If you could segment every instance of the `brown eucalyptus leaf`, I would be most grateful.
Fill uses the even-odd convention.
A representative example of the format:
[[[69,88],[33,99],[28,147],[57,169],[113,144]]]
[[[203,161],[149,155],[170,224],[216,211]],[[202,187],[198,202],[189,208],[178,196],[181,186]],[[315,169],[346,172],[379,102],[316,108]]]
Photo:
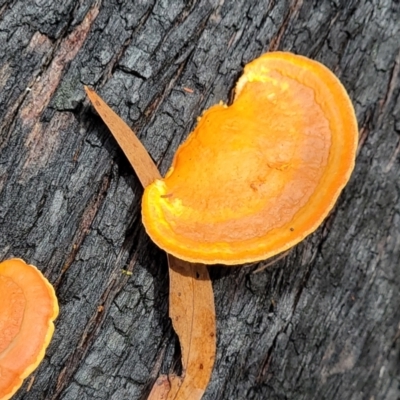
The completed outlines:
[[[160,375],[155,382],[149,395],[148,400],[167,400],[170,389],[171,391],[170,377],[166,375]]]
[[[171,380],[171,391],[167,399],[192,400],[201,399],[210,379],[215,359],[216,334],[215,308],[212,287],[206,265],[186,262],[168,254],[170,280],[170,315],[174,329],[180,339],[182,355],[182,362],[184,374],[180,383],[178,379]]]
[[[157,179],[162,178],[155,164],[141,142],[129,127],[104,101],[95,91],[85,86],[86,93],[95,109],[108,127],[130,163],[135,171],[143,187],[147,186]]]

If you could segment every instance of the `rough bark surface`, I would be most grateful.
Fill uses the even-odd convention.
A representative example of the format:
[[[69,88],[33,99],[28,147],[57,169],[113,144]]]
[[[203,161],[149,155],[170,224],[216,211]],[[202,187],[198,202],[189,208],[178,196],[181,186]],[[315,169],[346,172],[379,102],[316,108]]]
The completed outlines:
[[[38,266],[55,286],[61,304],[54,338],[43,362],[14,398],[30,400],[145,399],[157,375],[176,367],[178,345],[168,317],[168,279],[166,257],[146,236],[140,220],[141,185],[115,142],[84,96],[83,84],[92,86],[133,128],[164,173],[176,149],[191,130],[200,111],[221,100],[229,101],[235,82],[245,64],[265,51],[278,49],[296,52],[323,62],[341,78],[355,105],[361,134],[356,169],[333,212],[323,226],[273,266],[256,275],[251,273],[263,263],[239,268],[211,267],[217,311],[218,351],[213,375],[204,399],[305,399],[393,400],[400,399],[400,174],[400,5],[398,0],[270,0],[188,0],[74,0],[52,1],[0,0],[0,259],[18,256]]]

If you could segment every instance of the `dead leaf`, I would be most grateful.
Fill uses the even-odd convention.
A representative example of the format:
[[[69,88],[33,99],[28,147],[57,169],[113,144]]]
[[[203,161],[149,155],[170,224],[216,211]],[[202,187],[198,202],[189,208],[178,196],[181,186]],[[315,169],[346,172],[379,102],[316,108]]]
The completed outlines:
[[[196,400],[201,399],[210,379],[215,359],[216,337],[216,328],[214,298],[207,267],[202,264],[190,263],[176,258],[168,254],[170,282],[170,316],[174,329],[180,340],[182,356],[182,363],[184,374],[182,378],[171,380],[171,388],[168,399]]]
[[[149,396],[148,400],[201,400],[210,379],[215,359],[216,345],[216,332],[215,309],[212,287],[206,265],[190,263],[176,258],[168,254],[170,285],[170,304],[169,314],[181,345],[183,372],[181,378],[175,375],[165,376],[160,376],[155,383]],[[145,187],[161,176],[156,166],[142,144],[126,123],[91,89],[85,87],[86,92],[94,107],[110,130],[130,162],[143,186]]]
[[[97,95],[95,91],[85,86],[85,90],[92,104],[100,116],[108,127],[130,163],[135,171],[143,187],[146,187],[157,179],[161,179],[161,176],[155,164],[141,142],[124,121]]]
[[[149,395],[148,400],[167,400],[167,398],[171,388],[169,377],[165,375],[161,375],[155,382]]]

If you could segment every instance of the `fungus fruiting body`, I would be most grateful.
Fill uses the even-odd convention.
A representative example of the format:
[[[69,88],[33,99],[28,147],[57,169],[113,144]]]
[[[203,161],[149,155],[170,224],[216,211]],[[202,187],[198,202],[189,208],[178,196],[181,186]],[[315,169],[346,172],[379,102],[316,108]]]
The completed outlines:
[[[262,260],[284,251],[301,241],[318,227],[332,208],[353,171],[358,140],[358,131],[355,113],[347,92],[335,75],[320,63],[291,53],[276,52],[265,54],[248,64],[236,85],[234,102],[230,106],[216,105],[204,112],[194,130],[177,151],[172,164],[164,179],[157,180],[145,189],[142,205],[143,222],[149,235],[159,247],[181,259],[208,264],[220,263],[229,265]]]
[[[0,400],[9,399],[18,389],[21,385],[23,380],[37,367],[43,358],[54,331],[54,320],[58,314],[58,303],[52,286],[36,267],[26,264],[22,259],[11,259],[0,263],[0,393]]]

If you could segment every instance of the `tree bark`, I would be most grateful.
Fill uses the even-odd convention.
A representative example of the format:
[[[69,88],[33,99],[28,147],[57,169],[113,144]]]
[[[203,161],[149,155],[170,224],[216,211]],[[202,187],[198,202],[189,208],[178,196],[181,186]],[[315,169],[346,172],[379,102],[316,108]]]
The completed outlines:
[[[179,347],[168,317],[168,279],[166,255],[147,238],[140,220],[141,185],[113,138],[85,98],[83,84],[93,86],[115,111],[134,129],[164,174],[177,148],[196,123],[196,118],[207,106],[232,98],[232,89],[245,64],[268,50],[292,51],[319,60],[335,72],[349,92],[355,106],[360,130],[360,144],[356,167],[348,186],[324,225],[273,266],[257,274],[251,273],[263,263],[237,268],[211,267],[217,312],[217,357],[212,379],[203,399],[314,399],[400,399],[400,182],[398,178],[400,139],[400,5],[398,1],[294,0],[267,1],[161,0],[79,0],[50,1],[0,0],[0,259],[18,256],[39,267],[54,285],[61,305],[53,340],[40,367],[29,377],[14,398],[27,400],[145,399],[157,375],[176,367]]]

